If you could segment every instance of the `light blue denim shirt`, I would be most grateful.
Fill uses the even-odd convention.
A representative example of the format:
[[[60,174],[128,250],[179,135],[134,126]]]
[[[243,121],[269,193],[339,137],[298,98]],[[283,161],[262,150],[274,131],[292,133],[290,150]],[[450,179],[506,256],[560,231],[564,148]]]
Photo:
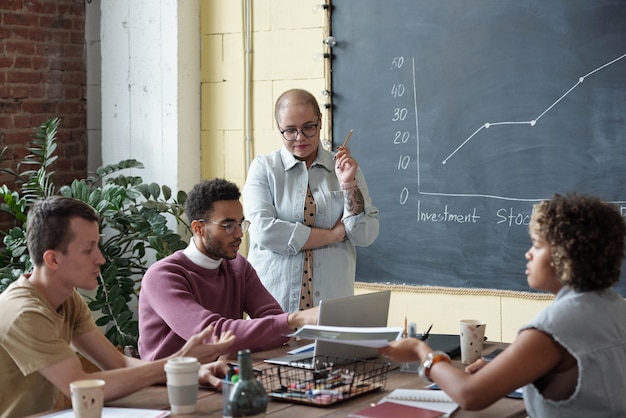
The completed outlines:
[[[325,246],[314,250],[313,286],[314,290],[313,299],[316,307],[322,299],[352,295],[354,291],[356,260],[355,246],[367,246],[372,244],[379,235],[378,211],[372,204],[365,179],[359,168],[356,176],[360,190],[364,198],[364,212],[353,216],[344,211],[344,192],[340,188],[334,169],[333,154],[319,145],[317,157],[308,171],[305,163],[296,159],[289,151],[283,148],[266,155],[259,155],[252,162],[242,194],[245,216],[250,222],[250,247],[248,259],[256,270],[261,280],[285,311],[291,312],[299,310],[304,254],[302,248],[309,237],[311,229],[304,225],[304,204],[309,184],[317,206],[315,228],[331,229],[342,216],[347,236],[346,241]]]

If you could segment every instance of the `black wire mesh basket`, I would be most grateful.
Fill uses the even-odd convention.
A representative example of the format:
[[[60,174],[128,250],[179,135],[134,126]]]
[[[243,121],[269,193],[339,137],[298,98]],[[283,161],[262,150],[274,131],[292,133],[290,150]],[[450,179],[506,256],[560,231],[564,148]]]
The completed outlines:
[[[270,398],[276,400],[323,407],[332,405],[363,394],[383,389],[386,383],[390,363],[373,360],[355,359],[327,356],[318,356],[313,359],[312,368],[302,368],[303,364],[295,363],[288,365],[273,366],[262,370],[258,378],[264,386]]]

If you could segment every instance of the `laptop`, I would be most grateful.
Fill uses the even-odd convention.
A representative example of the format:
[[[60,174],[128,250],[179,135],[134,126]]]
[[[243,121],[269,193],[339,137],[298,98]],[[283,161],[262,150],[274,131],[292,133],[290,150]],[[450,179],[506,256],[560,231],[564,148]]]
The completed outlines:
[[[386,327],[387,323],[391,291],[377,292],[345,297],[322,300],[319,307],[318,325],[352,327]],[[336,363],[344,359],[368,359],[378,357],[379,353],[377,349],[373,348],[316,340],[313,351],[267,359],[264,361],[269,363],[310,369],[314,368],[313,360],[327,357],[331,357]]]
[[[452,359],[460,355],[460,334],[430,334],[425,341],[433,350],[437,350],[442,351],[449,355]]]

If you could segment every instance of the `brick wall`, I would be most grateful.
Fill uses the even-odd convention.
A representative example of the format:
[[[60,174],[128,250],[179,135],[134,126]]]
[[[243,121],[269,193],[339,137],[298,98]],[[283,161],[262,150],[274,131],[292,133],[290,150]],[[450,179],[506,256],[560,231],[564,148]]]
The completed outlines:
[[[87,165],[86,132],[85,7],[85,0],[0,0],[0,149],[7,147],[2,167],[10,166],[15,169],[18,161],[29,153],[26,148],[38,126],[50,117],[61,117],[61,122],[57,138],[58,146],[57,151],[58,159],[52,168],[56,173],[54,181],[57,186],[68,184],[75,178],[84,178]],[[0,184],[13,185],[13,179],[0,174]]]

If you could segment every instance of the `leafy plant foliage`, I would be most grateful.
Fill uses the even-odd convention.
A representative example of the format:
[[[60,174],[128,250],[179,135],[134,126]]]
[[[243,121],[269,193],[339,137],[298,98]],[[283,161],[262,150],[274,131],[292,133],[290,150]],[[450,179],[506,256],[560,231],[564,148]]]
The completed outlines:
[[[54,117],[42,124],[37,130],[28,150],[30,154],[20,161],[16,170],[2,168],[3,158],[6,148],[0,151],[0,171],[15,177],[16,189],[12,190],[5,184],[0,187],[0,210],[11,215],[15,224],[6,230],[1,230],[5,247],[0,252],[0,293],[21,275],[32,270],[32,266],[26,243],[25,223],[29,209],[37,200],[57,194],[80,199],[94,208],[100,216],[101,250],[107,262],[101,267],[101,275],[95,297],[86,297],[90,310],[102,313],[96,322],[100,326],[106,326],[106,336],[114,344],[122,347],[128,345],[136,346],[138,337],[138,324],[132,309],[132,302],[150,260],[162,258],[186,246],[180,235],[167,227],[168,216],[176,219],[177,224],[190,228],[182,218],[186,193],[181,191],[173,198],[171,188],[153,183],[144,183],[142,177],[119,174],[123,170],[144,168],[142,163],[132,159],[101,167],[84,179],[74,180],[71,185],[63,185],[57,188],[54,183],[54,172],[49,168],[56,159],[56,135],[60,120]]]

